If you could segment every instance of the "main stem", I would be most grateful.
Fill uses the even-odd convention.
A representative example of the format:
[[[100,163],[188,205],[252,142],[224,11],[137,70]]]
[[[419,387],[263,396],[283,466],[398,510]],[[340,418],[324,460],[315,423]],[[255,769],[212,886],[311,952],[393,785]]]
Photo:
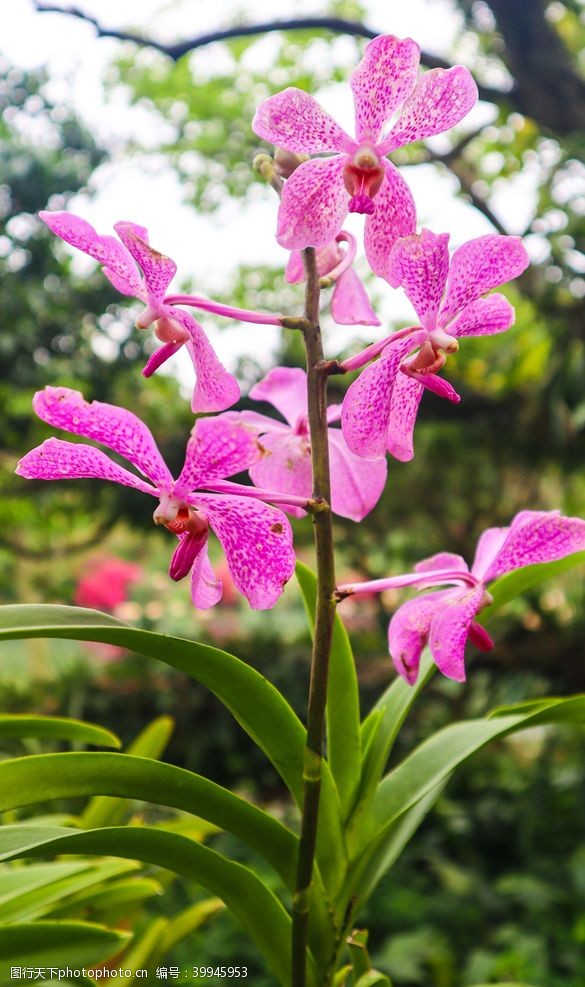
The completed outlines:
[[[306,987],[306,956],[311,886],[315,854],[321,782],[329,661],[335,606],[335,583],[327,422],[327,375],[323,370],[324,357],[319,319],[319,281],[314,248],[307,248],[303,253],[306,276],[305,311],[306,326],[303,330],[307,362],[308,388],[308,407],[313,479],[313,500],[322,502],[324,508],[313,515],[317,570],[317,595],[308,709],[307,737],[304,755],[302,819],[295,894],[293,900],[292,945],[292,987]]]

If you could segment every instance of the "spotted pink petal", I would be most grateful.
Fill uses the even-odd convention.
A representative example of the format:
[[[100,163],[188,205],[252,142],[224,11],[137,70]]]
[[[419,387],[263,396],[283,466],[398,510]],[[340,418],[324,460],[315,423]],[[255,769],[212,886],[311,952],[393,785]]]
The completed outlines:
[[[355,143],[311,95],[295,87],[290,87],[263,101],[258,107],[252,125],[254,132],[266,141],[291,152],[313,154],[331,151],[339,151],[351,152],[355,147]]]
[[[520,237],[489,234],[466,242],[456,250],[452,257],[445,296],[439,312],[438,324],[443,327],[470,302],[475,300],[488,291],[520,275],[529,264],[529,258]]]
[[[226,370],[217,357],[201,325],[186,311],[166,305],[165,310],[169,309],[170,316],[190,334],[190,340],[185,344],[193,363],[196,375],[196,381],[191,406],[194,413],[218,411],[222,411],[232,406],[240,398],[240,388],[234,376]]]
[[[159,489],[168,489],[172,483],[172,477],[147,426],[133,413],[117,406],[96,401],[88,403],[80,392],[65,387],[48,387],[36,393],[33,399],[33,409],[42,420],[56,427],[85,438],[97,441],[126,459],[136,467]]]
[[[410,39],[402,40],[390,35],[380,35],[367,45],[362,59],[352,74],[351,85],[354,97],[356,124],[356,137],[359,142],[368,141],[376,144],[382,129],[394,112],[405,100],[415,86],[420,56],[420,47]]]
[[[300,165],[286,182],[283,191],[278,217],[277,240],[280,245],[290,250],[301,249],[311,246],[318,248],[326,246],[339,233],[348,210],[349,196],[343,181],[343,169],[348,160],[346,155],[340,154],[329,158],[309,160]]]
[[[432,656],[440,671],[446,676],[458,682],[465,682],[464,652],[472,623],[484,604],[484,586],[480,584],[465,591],[456,591],[432,618],[429,639]]]
[[[141,297],[142,283],[134,263],[125,248],[112,236],[100,236],[89,223],[73,214],[64,211],[60,212],[40,211],[39,216],[52,232],[68,243],[95,259],[107,269],[107,275],[118,290],[127,295]]]
[[[265,401],[271,404],[280,412],[290,425],[294,426],[300,416],[307,414],[307,379],[306,372],[299,368],[275,367],[250,391],[250,397],[257,401]]]
[[[500,333],[507,330],[515,322],[515,313],[513,307],[503,294],[495,293],[485,298],[480,298],[468,304],[449,324],[446,328],[449,334],[456,337],[487,335]]]
[[[389,275],[389,254],[396,240],[400,237],[410,236],[416,229],[416,212],[413,197],[407,184],[391,162],[383,160],[385,175],[383,183],[374,198],[374,212],[366,217],[364,242],[367,259],[373,272],[389,281],[392,286],[396,287]]]
[[[378,326],[382,324],[374,312],[359,276],[352,269],[348,269],[336,280],[331,299],[331,315],[336,323],[342,325],[361,325]]]
[[[432,619],[443,604],[446,597],[451,596],[452,590],[443,590],[408,601],[399,607],[390,622],[388,630],[388,641],[390,654],[397,671],[408,684],[413,685],[418,677],[421,655],[428,639]]]
[[[386,446],[388,452],[397,460],[403,462],[411,461],[414,456],[414,441],[413,434],[420,401],[424,392],[424,387],[416,380],[402,373],[397,373],[392,394],[390,412],[388,423]]]
[[[150,247],[145,236],[146,230],[142,227],[127,221],[123,221],[115,224],[114,228],[124,245],[134,258],[143,273],[147,294],[152,301],[161,302],[167,289],[176,272],[176,265],[173,260]]]
[[[428,331],[434,328],[437,314],[445,288],[449,267],[449,255],[448,248],[449,234],[437,235],[424,228],[420,234],[397,239],[389,256],[388,269],[388,279],[391,284],[402,287],[413,306],[422,324]]]
[[[317,271],[320,276],[325,276],[336,267],[342,259],[342,252],[336,239],[320,248],[316,252]],[[288,284],[296,284],[304,282],[305,278],[305,272],[302,252],[297,249],[291,252],[285,271],[285,278]]]
[[[469,70],[463,66],[458,65],[448,69],[437,68],[426,72],[422,75],[406,102],[398,119],[380,146],[380,153],[384,155],[411,142],[431,137],[450,129],[466,116],[476,103],[478,98],[478,90]]]
[[[369,462],[349,451],[340,429],[328,429],[332,495],[332,510],[336,514],[354,521],[360,521],[375,507],[384,489],[387,475],[387,466],[385,458]]]
[[[475,557],[471,569],[472,574],[480,581],[486,583],[485,575],[499,552],[507,537],[509,532],[509,527],[494,527],[485,530],[481,535],[478,541]]]
[[[194,605],[199,609],[204,610],[213,607],[222,597],[223,588],[221,580],[217,579],[209,560],[206,544],[196,558],[192,568],[191,585],[191,592]]]
[[[279,431],[271,431],[261,437],[260,444],[265,451],[265,455],[249,469],[249,474],[256,487],[303,497],[310,498],[312,487],[312,474],[309,438],[290,433],[284,434]],[[300,516],[304,513],[301,509],[288,510],[296,516]]]
[[[240,411],[231,411],[225,412],[219,417],[228,421],[235,422],[244,425],[258,435],[271,431],[278,431],[281,433],[287,433],[289,429],[288,423],[282,422],[263,414],[248,410]]]
[[[251,498],[228,495],[195,494],[188,501],[204,513],[223,547],[230,572],[236,586],[248,600],[252,609],[264,609],[272,607],[280,596],[286,583],[294,572],[295,561],[290,524],[282,511]]]
[[[530,565],[554,561],[561,559],[568,555],[585,550],[585,521],[579,518],[562,516],[559,512],[523,511],[516,516],[510,526],[507,537],[484,577],[486,583],[514,569]]]
[[[28,479],[53,480],[87,478],[97,478],[128,486],[158,497],[158,491],[145,481],[113,462],[106,454],[92,446],[79,443],[72,443],[54,438],[50,438],[24,456],[19,462],[16,470],[17,474]]]
[[[224,479],[246,470],[263,455],[254,434],[250,430],[235,422],[231,422],[221,417],[200,419],[195,423],[187,446],[184,466],[174,488],[176,494],[182,497],[217,480]]]
[[[149,358],[142,371],[142,375],[146,378],[151,376],[169,359],[183,346],[183,342],[176,342],[174,343],[166,343],[159,347]]]
[[[350,450],[358,456],[370,460],[380,459],[385,457],[387,433],[389,424],[392,394],[400,364],[404,358],[417,343],[415,336],[397,341],[386,348],[379,360],[364,370],[348,389],[343,402],[341,420],[343,435]]]
[[[439,552],[416,563],[413,569],[417,572],[426,572],[434,570],[442,570],[449,569],[468,573],[469,569],[467,564],[463,557],[457,554],[448,552]]]

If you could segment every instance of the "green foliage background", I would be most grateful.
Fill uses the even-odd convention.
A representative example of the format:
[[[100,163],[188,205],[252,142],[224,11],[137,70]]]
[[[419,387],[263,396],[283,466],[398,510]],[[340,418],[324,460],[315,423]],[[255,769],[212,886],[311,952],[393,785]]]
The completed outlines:
[[[51,433],[29,411],[32,393],[46,384],[76,386],[90,398],[125,404],[149,422],[171,467],[179,467],[192,416],[174,378],[159,375],[137,388],[137,374],[152,343],[132,329],[133,309],[114,293],[97,271],[82,279],[73,272],[69,252],[52,240],[34,215],[41,207],[62,208],[112,156],[67,104],[52,102],[47,78],[2,63],[0,85],[0,300],[1,493],[0,580],[3,602],[71,602],[79,575],[101,554],[115,554],[141,563],[145,574],[120,613],[155,628],[221,644],[254,662],[302,713],[307,685],[307,637],[298,592],[291,586],[275,613],[253,614],[235,601],[210,614],[192,614],[185,586],[170,583],[165,576],[168,542],[151,525],[149,508],[135,492],[97,484],[29,485],[12,474],[18,456]],[[487,524],[505,524],[519,508],[556,508],[585,517],[583,446],[585,417],[583,133],[556,131],[519,107],[515,88],[495,102],[493,120],[467,140],[464,127],[441,155],[417,144],[395,156],[406,171],[425,163],[454,178],[459,194],[505,228],[493,198],[528,168],[536,177],[537,202],[526,232],[544,259],[506,291],[516,307],[517,324],[504,338],[467,340],[447,372],[464,399],[456,410],[427,394],[417,430],[417,454],[412,464],[391,463],[389,488],[365,524],[337,521],[342,570],[376,577],[443,549],[470,555],[477,535]],[[457,777],[399,866],[379,889],[366,915],[375,962],[400,986],[453,987],[514,980],[542,987],[573,987],[585,981],[584,742],[576,735],[545,732],[490,747]],[[125,156],[164,155],[181,180],[186,209],[214,214],[226,200],[261,201],[266,193],[250,164],[261,145],[249,126],[257,101],[290,84],[312,91],[346,78],[351,61],[328,32],[274,34],[274,68],[254,71],[254,37],[223,43],[226,69],[209,79],[194,52],[175,63],[151,49],[122,44],[106,78],[110,98],[120,91],[164,125],[159,147],[128,139]],[[260,802],[279,805],[284,796],[271,769],[215,702],[180,675],[132,657],[113,661],[72,643],[15,642],[5,646],[0,690],[4,710],[64,712],[115,727],[126,741],[157,713],[172,713],[178,724],[167,758],[252,793]],[[433,681],[402,735],[402,751],[457,715],[477,715],[499,703],[585,689],[583,583],[573,575],[533,591],[497,620],[495,652],[473,657],[468,687]],[[460,2],[461,30],[451,60],[463,59],[482,81],[505,69],[521,92],[531,59],[543,65],[540,50],[527,51],[528,68],[514,62],[514,34],[498,20],[500,4]],[[388,614],[401,597],[395,595],[345,611],[354,637],[364,701],[369,706],[392,675],[384,640]],[[269,987],[254,952],[224,914],[177,952],[177,963],[247,962],[256,987]],[[301,293],[284,285],[280,267],[252,269],[243,263],[224,292],[235,304],[298,313]],[[570,70],[578,75],[585,34],[583,7],[578,1],[547,4],[529,0],[522,16],[546,21],[561,44]],[[192,901],[193,887],[176,883],[155,909],[175,911]],[[321,4],[319,12],[360,19],[369,12],[354,3]],[[298,340],[290,333],[283,338],[279,361],[293,365],[303,362]],[[265,371],[252,354],[240,363],[240,376],[250,384]],[[300,523],[296,535],[302,556],[310,563],[310,528]],[[332,399],[339,400],[346,383],[335,378]],[[242,851],[227,837],[218,837],[236,857]]]

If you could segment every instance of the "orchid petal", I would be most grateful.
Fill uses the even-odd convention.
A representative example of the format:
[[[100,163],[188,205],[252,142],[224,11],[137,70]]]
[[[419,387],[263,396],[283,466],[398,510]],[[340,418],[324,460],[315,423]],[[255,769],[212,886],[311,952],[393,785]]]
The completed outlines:
[[[449,382],[435,373],[428,374],[420,371],[410,372],[414,374],[413,378],[425,388],[431,391],[440,397],[448,400],[454,403],[458,403],[462,400],[460,396]]]
[[[432,570],[440,570],[449,569],[469,573],[469,569],[467,564],[463,557],[457,554],[448,552],[439,552],[416,563],[414,567],[414,571],[423,573]]]
[[[439,669],[444,675],[458,682],[465,681],[464,653],[472,622],[485,603],[485,588],[480,584],[464,592],[451,593],[451,598],[434,616],[431,622],[429,641],[433,658]]]
[[[246,469],[259,459],[262,453],[254,434],[242,425],[227,421],[223,417],[199,419],[194,425],[186,450],[185,462],[180,475],[175,484],[174,491],[179,496],[183,496],[211,483],[216,480],[232,476]]]
[[[357,455],[369,460],[384,458],[386,449],[386,439],[390,417],[391,399],[400,363],[417,342],[414,336],[399,340],[387,346],[379,360],[363,371],[348,389],[343,402],[341,421],[343,434],[349,449]]]
[[[423,74],[408,98],[396,123],[385,137],[379,148],[380,153],[384,155],[411,142],[428,138],[445,131],[457,124],[476,104],[478,97],[477,85],[468,69],[460,64],[448,69],[436,68]]]
[[[332,495],[331,505],[333,513],[355,521],[361,521],[376,505],[384,489],[387,475],[387,465],[385,459],[368,462],[350,451],[339,429],[328,429]]]
[[[226,370],[217,357],[201,325],[188,313],[183,310],[170,306],[165,306],[169,318],[174,320],[189,333],[191,339],[185,344],[193,363],[196,375],[196,381],[191,406],[193,413],[219,411],[223,411],[232,406],[240,397],[239,384],[233,375]]]
[[[54,438],[50,438],[24,456],[19,462],[16,470],[17,474],[28,479],[48,480],[97,478],[128,486],[158,497],[157,489],[112,461],[106,454],[92,446],[79,443],[72,443]]]
[[[197,494],[189,498],[189,502],[202,509],[223,547],[230,572],[236,586],[248,600],[252,609],[264,609],[272,607],[280,596],[286,583],[294,572],[295,561],[290,524],[282,511],[251,498],[228,495]]]
[[[187,531],[182,533],[178,536],[179,542],[172,556],[169,568],[169,577],[175,581],[178,581],[184,578],[191,570],[197,558],[207,543],[208,533],[205,526],[200,530],[195,532]]]
[[[177,342],[173,343],[166,343],[159,347],[149,358],[142,371],[142,375],[146,378],[151,376],[184,345],[183,342]]]
[[[330,308],[332,317],[337,324],[344,325],[360,325],[379,326],[381,322],[375,314],[363,285],[355,271],[348,269],[339,278],[335,284],[332,295]]]
[[[312,154],[330,151],[352,151],[356,144],[311,95],[295,87],[290,87],[264,100],[258,107],[252,125],[254,132],[266,141],[291,152]]]
[[[117,289],[124,294],[141,297],[142,284],[134,263],[125,248],[112,236],[100,236],[88,222],[77,216],[66,211],[58,212],[40,211],[39,216],[52,232],[68,243],[95,259],[107,269],[107,275]]]
[[[428,639],[432,619],[447,597],[452,594],[452,590],[443,590],[408,601],[400,606],[391,619],[388,630],[388,641],[390,654],[397,671],[408,684],[414,685],[418,676],[421,655]]]
[[[172,477],[147,426],[133,413],[117,406],[96,401],[88,403],[80,392],[64,387],[47,387],[42,391],[37,392],[33,399],[33,409],[42,420],[56,427],[80,436],[97,441],[122,456],[134,465],[159,489],[169,488],[172,483]]]
[[[402,287],[413,306],[423,326],[428,330],[433,328],[444,291],[449,269],[448,234],[437,235],[424,228],[420,234],[398,239],[395,243],[389,256],[388,279],[391,284]]]
[[[493,527],[485,530],[481,535],[478,541],[474,560],[471,568],[471,572],[480,582],[486,583],[485,575],[499,552],[507,537],[509,532],[509,527]]]
[[[494,647],[494,643],[490,635],[482,625],[476,622],[472,622],[469,631],[469,639],[473,645],[485,653]]]
[[[485,582],[490,581],[514,569],[526,566],[559,560],[566,556],[585,549],[585,521],[579,518],[562,516],[559,512],[523,511],[516,516],[510,526],[506,539],[485,575]]]
[[[348,159],[345,155],[336,155],[328,158],[306,161],[297,168],[285,184],[278,216],[277,240],[280,245],[288,249],[303,249],[309,246],[324,247],[338,234],[348,210],[349,197],[343,181],[343,170]]]
[[[115,224],[114,228],[124,245],[132,255],[142,271],[148,297],[156,302],[161,302],[167,289],[176,272],[176,265],[173,260],[150,247],[144,235],[146,232],[144,228],[130,222],[124,221]]]
[[[299,284],[304,282],[305,278],[305,273],[302,250],[295,250],[291,252],[285,270],[285,279],[288,284]]]
[[[308,439],[301,436],[292,434],[284,435],[277,430],[262,436],[260,443],[266,454],[250,468],[249,474],[255,486],[277,492],[310,498],[312,489],[312,473],[310,447]],[[291,510],[287,506],[281,505],[283,509],[300,517],[304,512],[298,508]]]
[[[513,307],[503,294],[495,293],[485,298],[480,298],[468,304],[454,319],[447,327],[447,332],[454,337],[488,335],[500,333],[507,330],[515,322],[515,313]]]
[[[388,273],[390,251],[398,238],[408,236],[416,231],[416,212],[413,197],[407,184],[392,163],[383,159],[385,174],[383,183],[374,198],[374,212],[366,217],[364,242],[367,259],[373,272],[389,281],[392,286],[396,287]]]
[[[392,393],[389,419],[388,420],[386,449],[397,461],[408,462],[414,457],[413,433],[419,406],[424,390],[423,385],[417,380],[402,373],[397,373]]]
[[[397,107],[401,105],[415,86],[420,56],[420,47],[410,39],[402,40],[390,35],[383,35],[374,39],[367,45],[362,59],[351,75],[351,86],[354,96],[356,123],[356,137],[359,142],[366,141],[377,142],[380,132]]]
[[[291,426],[295,425],[299,417],[307,414],[307,376],[305,371],[299,368],[275,367],[257,384],[250,390],[250,397],[257,401],[265,401],[273,405],[283,416]]]
[[[451,261],[445,296],[439,312],[438,324],[443,327],[470,302],[477,299],[488,291],[519,276],[529,264],[529,257],[520,237],[495,234],[488,234],[465,243],[456,250]]]
[[[204,545],[193,564],[191,580],[191,594],[194,605],[199,609],[204,610],[213,607],[222,598],[223,588],[221,580],[217,579],[209,560],[207,546]]]
[[[232,411],[224,412],[221,416],[217,416],[223,420],[238,423],[245,426],[250,429],[258,435],[271,431],[285,433],[289,432],[289,426],[284,422],[275,419],[263,414],[248,410],[242,411]]]

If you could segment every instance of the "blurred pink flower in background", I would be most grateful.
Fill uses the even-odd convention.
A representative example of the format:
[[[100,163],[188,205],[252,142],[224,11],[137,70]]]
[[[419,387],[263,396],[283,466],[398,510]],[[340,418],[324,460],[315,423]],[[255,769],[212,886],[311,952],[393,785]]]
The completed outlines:
[[[85,572],[80,578],[77,584],[74,595],[74,601],[76,605],[104,611],[110,613],[114,612],[117,606],[127,600],[131,584],[139,579],[143,573],[141,567],[115,556],[107,556],[89,560]]]

